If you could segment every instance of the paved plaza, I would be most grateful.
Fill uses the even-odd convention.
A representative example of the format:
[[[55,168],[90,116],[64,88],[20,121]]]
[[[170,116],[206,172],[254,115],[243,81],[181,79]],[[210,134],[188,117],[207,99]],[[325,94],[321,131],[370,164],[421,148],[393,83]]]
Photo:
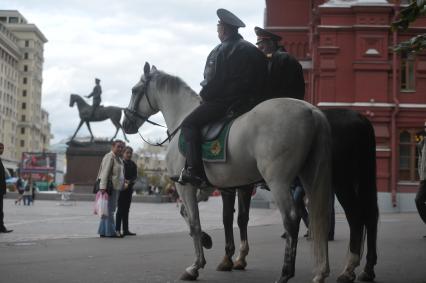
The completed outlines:
[[[130,228],[139,236],[120,239],[100,239],[96,234],[98,219],[93,213],[93,203],[81,201],[64,205],[57,201],[36,201],[34,206],[15,206],[13,200],[5,199],[5,221],[8,228],[15,229],[13,233],[0,235],[0,283],[19,282],[43,283],[48,282],[148,282],[177,282],[183,270],[194,261],[193,246],[185,223],[179,214],[179,208],[173,203],[152,204],[148,203],[132,203],[130,218]],[[279,276],[283,260],[283,241],[280,237],[282,230],[280,215],[275,209],[251,209],[249,229],[250,252],[248,258],[247,271],[218,272],[214,270],[224,254],[224,239],[221,215],[221,197],[215,197],[206,202],[199,203],[203,227],[213,237],[213,249],[205,251],[207,266],[200,271],[199,282],[274,282]],[[421,237],[426,234],[426,227],[415,213],[404,214],[382,214],[380,218],[378,252],[379,258],[376,270],[377,282],[390,283],[426,283],[426,239]],[[344,265],[348,239],[348,227],[344,215],[338,214],[336,218],[336,240],[330,243],[330,256],[331,276],[327,282],[334,282]],[[313,264],[310,242],[300,236],[297,258],[296,275],[290,282],[299,283],[310,282]],[[238,246],[238,228],[234,232]],[[302,226],[300,235],[307,230]]]

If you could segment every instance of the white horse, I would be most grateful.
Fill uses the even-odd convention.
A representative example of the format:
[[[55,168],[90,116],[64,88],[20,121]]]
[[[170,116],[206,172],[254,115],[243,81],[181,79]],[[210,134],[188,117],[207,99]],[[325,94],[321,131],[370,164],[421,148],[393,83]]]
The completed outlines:
[[[330,128],[324,115],[315,107],[303,101],[281,98],[266,101],[260,104],[234,121],[229,133],[227,159],[226,163],[204,163],[207,177],[212,185],[221,188],[241,186],[264,179],[269,187],[282,216],[284,227],[290,236],[286,241],[284,264],[279,282],[286,282],[295,275],[295,260],[300,217],[294,203],[290,190],[290,184],[298,174],[309,197],[310,224],[313,240],[313,247],[316,264],[313,282],[324,282],[329,273],[328,250],[328,216],[331,174],[330,167],[330,151],[331,143]],[[201,103],[200,97],[179,78],[160,71],[146,63],[142,77],[132,90],[132,96],[122,126],[127,134],[134,134],[151,115],[161,111],[165,119],[168,129],[177,135],[172,135],[166,158],[169,176],[179,175],[185,164],[185,157],[179,152],[178,143],[179,126],[185,117]],[[196,196],[197,189],[189,184],[184,186],[176,184],[178,192],[186,209],[186,215],[195,249],[195,262],[184,270],[181,280],[196,280],[199,274],[198,270],[206,265],[201,237],[202,233]]]

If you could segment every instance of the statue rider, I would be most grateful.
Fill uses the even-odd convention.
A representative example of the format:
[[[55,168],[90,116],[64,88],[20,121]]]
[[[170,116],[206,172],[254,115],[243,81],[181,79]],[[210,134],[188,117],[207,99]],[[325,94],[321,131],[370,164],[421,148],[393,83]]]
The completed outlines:
[[[282,38],[277,35],[259,27],[255,27],[255,32],[257,36],[257,40],[256,44],[261,51],[265,54],[268,59],[268,69],[267,92],[264,98],[271,99],[269,98],[288,97],[303,100],[305,93],[305,86],[302,66],[295,57],[285,51],[284,47],[280,46],[279,43]]]
[[[217,9],[218,18],[217,31],[221,43],[215,47],[207,57],[204,73],[204,79],[201,83],[202,88],[200,94],[202,100],[200,105],[187,116],[181,124],[182,132],[187,143],[186,155],[187,167],[182,171],[179,181],[183,183],[190,183],[197,186],[203,182],[204,177],[201,150],[201,128],[209,123],[220,119],[225,116],[231,105],[246,105],[262,93],[266,77],[267,65],[265,56],[252,44],[245,40],[238,32],[238,28],[246,26],[237,16],[225,9]]]
[[[90,119],[94,117],[95,112],[100,105],[101,101],[101,97],[102,91],[100,84],[100,79],[96,78],[95,79],[95,84],[96,84],[92,92],[88,95],[84,97],[88,98],[93,97],[92,104],[92,109],[89,118]]]

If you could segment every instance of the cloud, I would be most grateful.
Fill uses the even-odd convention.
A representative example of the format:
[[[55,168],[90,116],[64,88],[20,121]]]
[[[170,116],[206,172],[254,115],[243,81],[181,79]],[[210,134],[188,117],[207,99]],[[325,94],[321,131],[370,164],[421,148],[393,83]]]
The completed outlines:
[[[146,0],[124,0],[120,1],[82,0],[65,1],[49,0],[40,1],[30,0],[3,0],[0,9],[18,9],[30,23],[36,24],[50,42],[45,44],[42,107],[49,111],[52,130],[55,137],[52,143],[73,135],[79,121],[77,110],[69,107],[69,97],[70,93],[87,94],[93,90],[95,76],[101,78],[103,91],[103,104],[126,107],[130,99],[131,88],[135,85],[141,76],[144,63],[148,61],[167,73],[179,76],[195,91],[199,92],[206,57],[212,48],[219,43],[216,32],[216,8],[228,8],[246,22],[247,28],[241,30],[242,35],[251,42],[255,41],[253,26],[263,24],[264,1],[254,0],[236,0],[232,1],[218,0],[161,0],[154,2]],[[109,121],[91,124],[95,136],[112,136],[115,130]],[[167,137],[164,130],[146,124],[139,130],[146,138],[155,139]],[[139,147],[142,143],[137,135],[130,136],[132,146]],[[164,124],[162,116],[158,113],[152,120]],[[83,126],[78,135],[87,135],[88,131]]]

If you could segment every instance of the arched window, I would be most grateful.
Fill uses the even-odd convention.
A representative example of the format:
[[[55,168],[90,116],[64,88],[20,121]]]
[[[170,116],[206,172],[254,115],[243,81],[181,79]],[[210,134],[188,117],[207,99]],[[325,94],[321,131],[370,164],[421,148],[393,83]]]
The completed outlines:
[[[404,181],[418,181],[419,179],[417,168],[418,157],[418,153],[416,149],[417,139],[416,133],[419,132],[419,129],[406,129],[401,131],[399,137],[399,180]]]

